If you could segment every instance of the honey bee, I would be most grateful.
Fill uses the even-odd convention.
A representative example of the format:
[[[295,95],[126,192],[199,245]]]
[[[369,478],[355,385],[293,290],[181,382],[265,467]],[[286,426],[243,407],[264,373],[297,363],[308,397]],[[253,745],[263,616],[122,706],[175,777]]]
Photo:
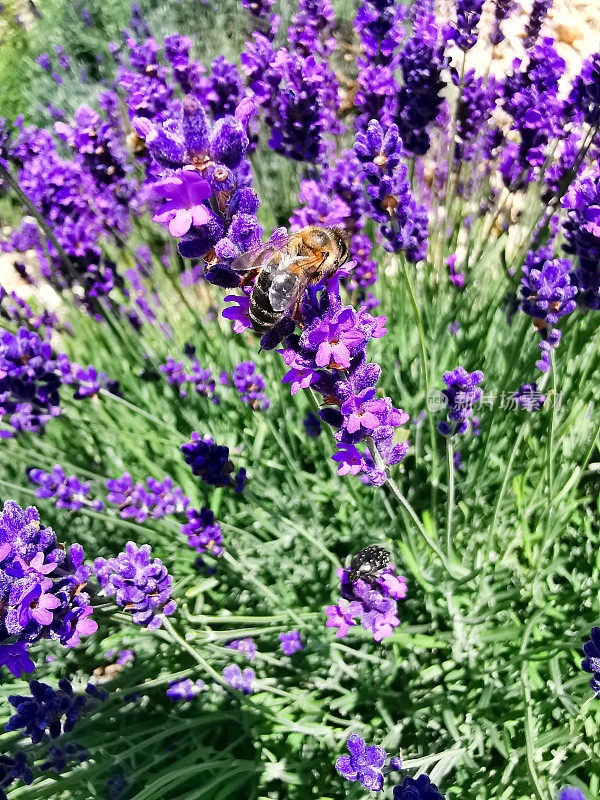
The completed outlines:
[[[308,226],[288,236],[267,244],[243,254],[232,262],[231,267],[236,272],[258,272],[250,298],[249,315],[253,329],[261,335],[273,328],[283,317],[285,313],[298,303],[307,287],[333,275],[349,257],[349,250],[346,235],[342,229],[316,226]]]

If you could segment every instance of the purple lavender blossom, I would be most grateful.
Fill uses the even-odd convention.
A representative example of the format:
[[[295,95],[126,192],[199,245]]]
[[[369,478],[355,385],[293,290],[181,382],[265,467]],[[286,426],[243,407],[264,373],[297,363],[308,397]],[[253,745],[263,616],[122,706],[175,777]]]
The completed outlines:
[[[428,775],[422,774],[415,779],[407,775],[399,786],[394,787],[393,794],[393,800],[445,800],[443,796],[436,785],[432,783]]]
[[[292,25],[288,29],[288,40],[292,47],[305,57],[314,54],[326,58],[332,54],[337,44],[333,34],[335,18],[331,0],[299,0],[297,13],[293,16]]]
[[[538,411],[543,407],[546,397],[545,395],[538,390],[536,381],[529,384],[524,384],[518,388],[517,392],[513,395],[513,399],[522,407],[529,412]]]
[[[233,383],[240,394],[242,401],[248,403],[253,410],[259,410],[264,411],[268,409],[270,402],[264,391],[265,385],[264,377],[256,371],[256,366],[254,362],[250,361],[244,361],[235,366],[231,375]]]
[[[582,178],[570,187],[563,201],[563,205],[567,211],[567,218],[564,224],[565,252],[578,256],[578,267],[574,272],[573,279],[578,291],[577,301],[583,308],[594,309],[600,308],[600,170],[596,169],[591,175]]]
[[[92,611],[89,595],[83,590],[92,570],[83,564],[83,551],[80,545],[74,544],[66,551],[58,545],[53,529],[41,527],[37,510],[31,506],[24,511],[13,501],[7,501],[0,516],[0,639],[4,648],[3,659],[10,666],[28,668],[29,664],[27,654],[19,644],[35,642],[41,638],[57,639],[65,646],[72,647],[79,643],[80,637],[95,633],[98,625],[89,618]]]
[[[513,73],[505,78],[503,86],[503,103],[506,110],[513,118],[513,129],[519,132],[520,142],[504,154],[501,170],[507,184],[520,188],[517,180],[526,181],[534,180],[534,168],[542,166],[545,162],[547,145],[550,140],[563,134],[562,116],[563,104],[559,97],[559,81],[565,70],[565,62],[557,53],[552,39],[545,39],[528,52],[527,65],[521,69],[521,59],[513,61]]]
[[[371,632],[375,641],[379,642],[393,635],[393,629],[400,624],[397,614],[397,601],[406,597],[406,581],[404,577],[395,575],[395,566],[389,565],[378,573],[372,584],[361,578],[353,582],[349,580],[348,571],[340,568],[337,573],[341,581],[341,598],[338,605],[327,607],[328,620],[325,626],[338,628],[337,637],[343,639],[351,626],[360,623],[364,629]]]
[[[8,788],[14,781],[18,780],[22,781],[25,785],[30,785],[33,781],[34,775],[26,755],[23,751],[15,750],[11,756],[5,755],[0,756],[0,786],[4,789]]]
[[[339,129],[336,114],[340,104],[337,79],[326,63],[317,61],[314,55],[304,57],[295,52],[289,53],[283,49],[277,52],[279,68],[279,82],[275,92],[267,98],[270,105],[266,118],[271,130],[269,145],[273,150],[290,159],[297,161],[316,162],[324,156],[325,148],[324,136],[327,132],[338,133]]]
[[[57,508],[65,508],[71,510],[76,510],[86,505],[93,510],[101,511],[105,505],[99,500],[92,501],[87,499],[90,491],[90,482],[81,482],[73,475],[67,477],[61,466],[55,464],[51,473],[47,473],[40,469],[28,469],[28,477],[31,482],[39,485],[35,492],[35,496],[39,498],[49,498],[56,497],[55,504]]]
[[[165,694],[174,702],[189,702],[195,698],[205,687],[205,683],[199,679],[194,682],[189,679],[182,679],[169,682],[169,687]]]
[[[302,642],[299,632],[294,630],[288,632],[279,634],[280,644],[282,652],[286,655],[291,655],[300,650],[303,650],[305,646]]]
[[[525,34],[524,45],[526,49],[533,47],[536,43],[540,35],[543,23],[546,16],[552,5],[553,0],[534,0],[528,22],[525,29]]]
[[[365,741],[357,733],[353,733],[348,737],[347,744],[350,756],[341,756],[336,760],[335,769],[347,780],[353,782],[357,780],[367,789],[374,791],[380,791],[383,786],[383,776],[382,771],[386,758],[386,753],[384,749],[375,745],[367,747]]]
[[[559,795],[558,800],[586,800],[585,795],[578,789],[571,786],[567,786],[562,788]]]
[[[135,483],[129,473],[125,472],[120,478],[106,480],[106,487],[109,491],[107,502],[119,506],[120,517],[126,519],[133,519],[140,524],[149,517],[159,519],[165,516],[181,513],[186,509],[190,501],[180,487],[174,487],[171,479],[167,475],[161,482],[149,476],[146,481],[147,489],[141,482]]]
[[[0,417],[7,416],[2,421],[11,427],[0,431],[0,438],[10,438],[20,431],[41,432],[49,420],[61,413],[59,395],[58,391],[61,384],[57,361],[53,359],[50,345],[40,339],[39,334],[20,328],[16,335],[6,330],[0,332]],[[67,356],[62,357],[68,362]]]
[[[16,709],[16,713],[10,718],[4,729],[8,731],[23,729],[24,733],[30,737],[33,744],[37,744],[45,738],[56,739],[63,733],[67,733],[72,730],[78,718],[89,709],[89,697],[85,695],[75,695],[72,687],[68,680],[60,679],[57,691],[44,683],[32,680],[28,685],[32,696],[22,696],[8,695],[9,703]],[[105,691],[100,693],[89,684],[85,694],[104,701],[108,695]]]
[[[186,513],[188,518],[188,522],[181,526],[181,532],[188,537],[188,544],[202,554],[208,552],[216,556],[220,555],[223,550],[223,539],[220,527],[212,511],[206,507],[202,507],[199,511],[193,508],[187,508]]]
[[[370,214],[380,225],[384,237],[386,249],[392,252],[405,252],[409,261],[418,261],[425,257],[427,244],[427,212],[425,208],[416,204],[407,176],[407,168],[400,160],[403,154],[402,142],[396,125],[392,125],[385,131],[377,120],[371,120],[365,133],[357,133],[354,149],[355,154],[363,166],[367,183],[366,191],[370,202]]]
[[[404,46],[399,58],[403,79],[403,85],[398,93],[397,111],[394,120],[398,127],[402,141],[409,152],[415,155],[424,155],[429,148],[430,140],[427,127],[437,116],[442,101],[441,92],[445,85],[441,75],[446,63],[443,48],[438,45],[438,30],[431,17],[423,16],[415,20],[413,35]]]
[[[550,369],[550,352],[558,346],[561,336],[560,331],[554,327],[559,318],[569,314],[576,308],[577,302],[574,298],[578,292],[577,286],[573,284],[571,276],[572,263],[566,259],[553,259],[551,246],[539,250],[528,252],[523,267],[523,276],[520,289],[521,301],[520,308],[524,313],[533,318],[534,326],[541,336],[540,348],[542,355],[536,364],[541,371],[546,372]]]
[[[481,389],[477,388],[483,379],[483,373],[479,370],[469,374],[463,367],[459,366],[453,371],[444,372],[443,379],[447,387],[440,393],[448,407],[448,421],[442,421],[438,423],[438,431],[445,436],[455,436],[465,432],[468,427],[468,421],[472,415],[474,405],[480,398],[482,393]]]
[[[184,460],[192,469],[192,473],[198,476],[207,484],[213,486],[232,486],[233,482],[231,474],[234,468],[232,463],[229,459],[229,450],[227,446],[217,445],[208,434],[201,438],[197,432],[193,432],[189,443],[182,444],[179,448],[184,455]]]
[[[62,773],[68,765],[74,762],[78,764],[86,761],[89,757],[89,752],[86,748],[79,744],[74,742],[69,742],[63,747],[59,746],[51,747],[48,752],[47,758],[39,767],[41,771],[52,771],[58,774]]]
[[[34,59],[37,64],[46,72],[50,72],[51,68],[51,60],[49,55],[45,53],[42,53]]]
[[[575,79],[566,106],[569,111],[574,112],[584,120],[589,126],[596,126],[600,124],[600,51],[593,54],[584,62],[580,73]]]
[[[490,36],[490,43],[493,45],[499,45],[505,38],[505,37],[502,31],[502,24],[509,16],[515,8],[515,3],[511,0],[495,0],[494,11],[494,26]]]
[[[163,180],[152,185],[152,191],[168,200],[152,218],[154,222],[164,225],[173,237],[179,238],[187,234],[191,226],[201,227],[208,224],[211,218],[210,212],[204,201],[211,197],[212,191],[209,183],[196,173],[188,171],[182,171],[177,176]]]
[[[225,646],[230,649],[234,649],[245,655],[249,662],[253,662],[257,651],[257,647],[253,639],[248,637],[240,640],[233,640]]]
[[[203,106],[210,111],[214,120],[233,115],[238,105],[245,96],[245,89],[236,65],[226,60],[224,56],[220,56],[212,61],[210,77],[201,77],[194,87],[195,93]]]
[[[364,0],[360,5],[355,21],[355,26],[360,36],[362,45],[369,63],[376,67],[391,65],[393,68],[396,64],[397,50],[405,34],[403,25],[406,15],[406,9],[392,0]]]
[[[132,614],[134,623],[155,631],[161,624],[161,615],[170,615],[176,610],[176,604],[171,597],[171,578],[159,558],[151,559],[151,547],[145,544],[138,548],[133,542],[128,542],[125,551],[119,554],[117,558],[106,559],[102,558],[96,559],[94,567],[100,585],[107,596],[114,597],[116,604],[129,610]]]
[[[322,432],[321,423],[318,417],[314,413],[309,411],[303,421],[303,423],[306,435],[310,438],[318,438]]]
[[[248,667],[242,671],[237,664],[231,664],[223,669],[222,675],[226,682],[233,688],[247,695],[252,694],[252,683],[255,677],[254,671]]]
[[[28,653],[28,647],[25,643],[17,641],[13,644],[4,645],[0,645],[0,667],[6,666],[13,676],[19,678],[22,672],[29,673],[34,672],[35,666]]]
[[[600,627],[592,627],[590,636],[590,640],[585,643],[583,649],[586,657],[582,662],[581,667],[585,672],[593,674],[590,683],[590,687],[594,690],[596,697],[600,696]]]
[[[458,102],[456,131],[455,156],[456,161],[468,160],[474,155],[476,138],[484,131],[499,98],[500,86],[491,75],[487,81],[475,75],[475,69],[467,71],[464,75],[462,93]]]
[[[468,51],[476,44],[478,36],[477,31],[477,26],[480,20],[484,0],[457,0],[456,7],[456,13],[457,17],[456,22],[448,25],[446,35],[448,39],[454,41],[457,46],[464,51]]]

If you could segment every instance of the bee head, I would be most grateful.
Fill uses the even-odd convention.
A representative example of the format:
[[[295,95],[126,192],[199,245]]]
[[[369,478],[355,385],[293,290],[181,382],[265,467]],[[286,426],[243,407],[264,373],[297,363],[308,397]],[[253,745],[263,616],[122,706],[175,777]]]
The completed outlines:
[[[349,254],[349,237],[345,230],[336,227],[331,229],[334,238],[339,252],[337,263],[339,267],[348,260]]]

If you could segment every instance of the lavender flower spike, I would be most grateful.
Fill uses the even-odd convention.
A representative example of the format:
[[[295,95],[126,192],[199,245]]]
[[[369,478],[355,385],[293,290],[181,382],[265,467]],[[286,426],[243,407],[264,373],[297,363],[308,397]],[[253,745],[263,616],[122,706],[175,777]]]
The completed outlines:
[[[95,570],[100,585],[109,597],[114,597],[117,604],[130,610],[135,623],[153,630],[161,626],[160,614],[169,615],[175,611],[176,604],[171,597],[171,578],[159,558],[151,559],[151,547],[146,544],[138,548],[133,542],[128,542],[125,551],[119,554],[117,558],[106,559],[100,558],[95,560]]]

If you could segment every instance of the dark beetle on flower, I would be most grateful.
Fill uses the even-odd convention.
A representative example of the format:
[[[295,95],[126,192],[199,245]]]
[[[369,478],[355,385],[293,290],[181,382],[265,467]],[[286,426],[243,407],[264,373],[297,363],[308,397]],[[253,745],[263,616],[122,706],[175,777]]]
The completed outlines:
[[[387,567],[390,563],[391,555],[385,548],[377,545],[371,545],[357,553],[351,560],[348,576],[349,582],[354,583],[361,579],[372,585],[379,578],[379,573]]]

